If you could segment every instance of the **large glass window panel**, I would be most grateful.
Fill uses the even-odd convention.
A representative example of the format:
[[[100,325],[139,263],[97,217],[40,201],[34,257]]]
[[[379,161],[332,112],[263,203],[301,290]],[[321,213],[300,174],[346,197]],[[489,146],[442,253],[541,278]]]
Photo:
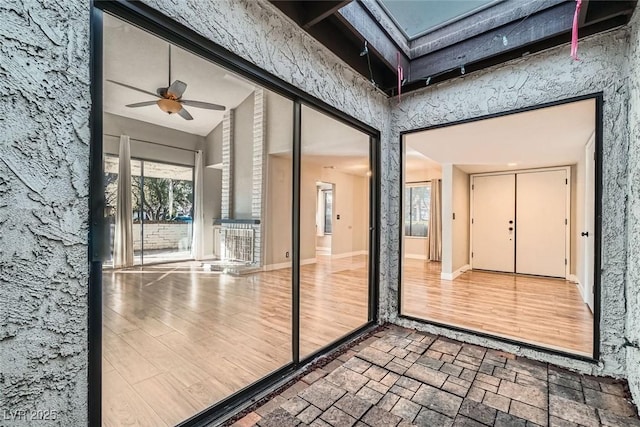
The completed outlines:
[[[594,223],[594,201],[584,202],[596,192],[594,150],[596,102],[593,98],[556,105],[415,131],[402,135],[404,172],[401,303],[401,315],[412,317],[585,357],[593,357],[594,315],[590,308],[594,254],[588,245]],[[572,137],[563,140],[562,150],[558,149],[556,136],[559,132]],[[561,127],[548,125],[559,117],[563,118]],[[541,130],[534,133],[520,131],[533,128]],[[554,325],[565,325],[560,332]]]
[[[302,106],[301,141],[300,271],[300,358],[319,350],[366,323],[368,319],[369,216],[370,154],[369,136],[309,107]],[[331,220],[327,222],[327,213],[331,214]]]
[[[412,237],[428,237],[428,230],[430,207],[430,200],[431,188],[430,183],[415,184],[407,185],[405,189],[405,236]]]
[[[106,217],[114,225],[117,206],[118,154],[120,135],[130,136],[131,160],[132,243],[136,268],[111,268],[103,271],[103,425],[176,425],[292,362],[292,299],[293,101],[260,87],[238,75],[109,15],[104,15],[104,73],[103,92]],[[147,100],[143,94],[127,86],[153,92],[168,85],[169,48],[171,52],[171,78],[186,83],[185,98],[224,106],[224,110],[185,106],[194,120],[186,120],[179,114],[168,114],[154,103],[134,108],[127,106]],[[202,180],[196,162],[196,151],[202,151]]]
[[[144,161],[144,169],[143,184],[140,192],[142,203],[139,207],[143,226],[142,231],[143,260],[144,264],[178,261],[192,258],[191,251],[191,244],[193,232],[193,168],[189,167],[157,162]]]

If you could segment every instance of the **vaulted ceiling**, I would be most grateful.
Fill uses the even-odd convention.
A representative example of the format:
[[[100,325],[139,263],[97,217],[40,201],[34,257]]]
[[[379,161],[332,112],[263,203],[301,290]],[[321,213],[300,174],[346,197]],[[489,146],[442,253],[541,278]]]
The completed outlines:
[[[269,0],[278,8],[357,71],[391,96],[397,94],[397,66],[402,65],[404,72],[403,92],[407,92],[542,50],[569,42],[576,8],[576,0],[464,0],[454,2],[445,0],[394,0],[308,1]],[[579,18],[579,36],[583,37],[627,24],[637,1],[582,0]]]

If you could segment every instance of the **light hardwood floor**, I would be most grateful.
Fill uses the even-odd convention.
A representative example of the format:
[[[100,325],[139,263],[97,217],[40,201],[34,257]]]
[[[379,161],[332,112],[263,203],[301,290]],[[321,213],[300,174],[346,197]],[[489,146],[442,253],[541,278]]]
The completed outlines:
[[[171,426],[205,409],[221,399],[261,378],[291,361],[291,269],[285,269],[236,277],[205,271],[195,261],[122,270],[105,271],[103,275],[104,302],[103,329],[103,426]],[[316,264],[301,267],[300,357],[313,352],[366,323],[367,319],[367,261],[365,256],[336,259],[320,256]]]
[[[401,306],[402,314],[470,329],[586,356],[592,356],[593,338],[593,316],[581,297],[576,285],[565,280],[509,274],[475,271],[467,271],[453,281],[440,280],[440,263],[405,258],[404,263]]]

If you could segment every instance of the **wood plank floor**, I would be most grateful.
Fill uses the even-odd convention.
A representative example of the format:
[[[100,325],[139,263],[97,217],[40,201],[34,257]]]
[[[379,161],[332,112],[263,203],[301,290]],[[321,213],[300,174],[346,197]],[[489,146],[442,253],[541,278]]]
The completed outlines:
[[[232,393],[256,381],[291,361],[291,269],[285,269],[236,277],[203,270],[195,261],[130,269],[105,271],[103,275],[104,302],[103,327],[103,426],[172,426],[203,410]],[[313,352],[366,323],[368,295],[367,284],[367,260],[365,256],[336,259],[320,256],[316,264],[301,267],[300,357]]]
[[[576,285],[565,280],[477,271],[467,271],[453,281],[440,280],[440,263],[405,258],[402,289],[402,314],[470,329],[586,356],[592,356],[593,336],[593,316],[581,297]]]

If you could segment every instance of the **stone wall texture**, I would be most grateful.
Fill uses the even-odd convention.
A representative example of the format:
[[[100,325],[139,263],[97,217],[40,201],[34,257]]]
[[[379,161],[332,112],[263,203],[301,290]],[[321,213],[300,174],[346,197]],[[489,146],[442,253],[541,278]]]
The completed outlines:
[[[144,246],[144,250],[160,250],[164,249],[186,251],[190,250],[192,234],[192,223],[145,223],[143,233],[142,232],[140,223],[134,223],[132,227],[133,231],[133,245],[134,251],[139,251]],[[115,224],[110,227],[112,237],[115,233]],[[144,233],[144,242],[141,240]]]
[[[629,60],[626,72],[629,82],[628,127],[629,131],[628,178],[625,190],[627,195],[628,223],[627,237],[628,241],[626,288],[627,312],[627,321],[625,330],[627,343],[627,370],[629,385],[636,403],[640,402],[640,71],[640,9],[637,8],[630,24]]]
[[[399,132],[536,105],[599,92],[604,93],[603,142],[603,197],[602,264],[601,287],[602,291],[601,350],[601,362],[595,366],[508,345],[510,351],[569,367],[580,371],[617,376],[626,376],[626,354],[625,325],[626,307],[625,294],[627,266],[628,230],[626,205],[629,145],[627,126],[627,104],[629,97],[626,70],[628,55],[628,28],[624,28],[580,40],[579,62],[571,60],[568,44],[428,88],[404,97],[401,104],[392,109],[392,138],[398,139]],[[393,223],[387,236],[389,247],[398,247],[399,225],[400,154],[398,144],[392,144],[389,154],[392,166],[389,217]],[[417,327],[490,347],[505,346],[492,341],[432,327],[426,327],[394,317],[397,310],[397,288],[392,284],[389,312],[391,320],[406,326]],[[395,277],[398,273],[398,252],[390,255],[389,274]]]
[[[567,45],[425,89],[405,97],[399,105],[396,99],[387,100],[379,91],[264,0],[143,0],[146,4],[299,88],[381,131],[382,176],[380,272],[381,318],[493,347],[506,347],[498,342],[397,320],[400,163],[398,132],[597,92],[604,92],[604,147],[602,317],[602,363],[593,365],[506,345],[508,350],[589,372],[619,376],[628,375],[637,400],[640,396],[638,338],[640,311],[638,250],[640,246],[639,140],[640,90],[637,69],[640,59],[637,24],[580,41],[581,62],[571,62]],[[0,93],[4,102],[0,103],[0,235],[0,409],[49,409],[58,411],[58,419],[50,425],[86,426],[87,385],[88,189],[90,88],[89,67],[89,2],[82,0],[11,0],[0,2]]]
[[[88,245],[89,131],[90,91],[89,2],[80,0],[36,1],[9,0],[0,2],[0,146],[0,418],[33,410],[56,411],[56,421],[0,421],[0,425],[77,426],[87,425],[87,325]]]

